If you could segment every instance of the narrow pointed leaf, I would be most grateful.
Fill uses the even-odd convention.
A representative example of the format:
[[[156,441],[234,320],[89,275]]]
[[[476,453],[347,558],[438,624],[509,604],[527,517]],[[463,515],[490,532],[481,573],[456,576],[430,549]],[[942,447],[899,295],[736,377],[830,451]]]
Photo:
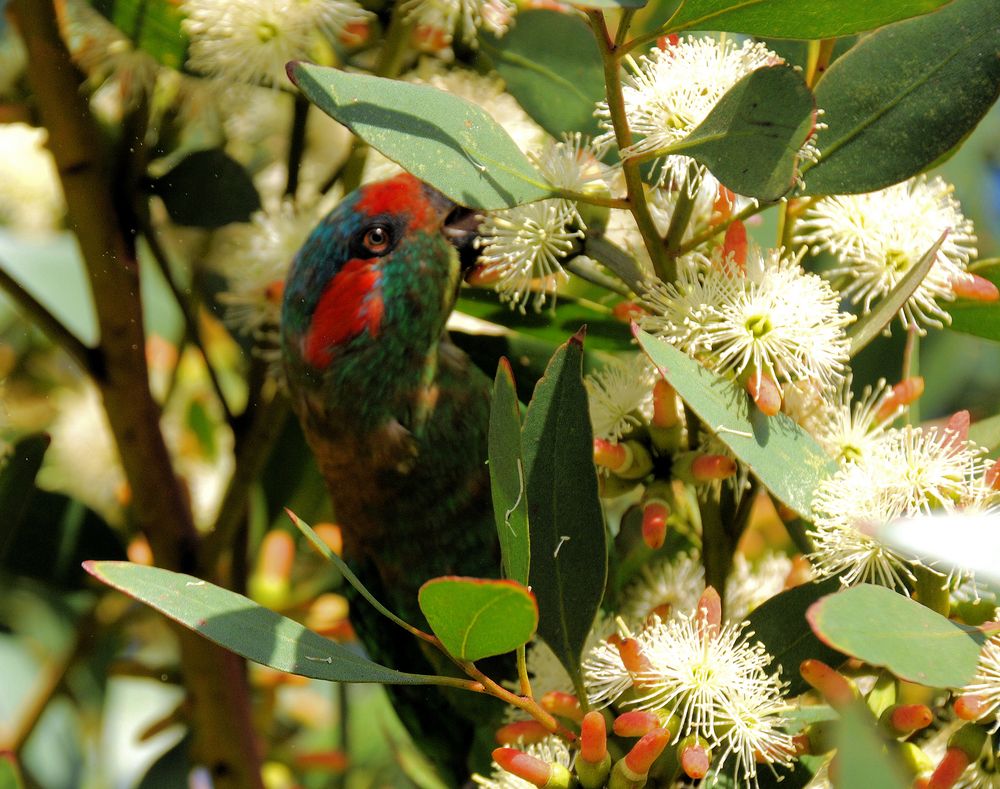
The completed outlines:
[[[528,10],[519,13],[516,25],[501,38],[481,33],[481,47],[505,82],[507,90],[536,122],[558,140],[564,132],[578,131],[593,137],[600,132],[594,113],[597,102],[605,98],[603,65],[594,37],[586,23],[577,16],[550,10]]]
[[[813,632],[806,619],[806,611],[818,599],[839,589],[839,579],[833,578],[818,582],[811,582],[780,593],[765,602],[752,611],[747,618],[749,624],[747,630],[754,633],[753,639],[763,644],[773,659],[768,671],[781,670],[781,678],[789,684],[785,695],[795,696],[807,690],[809,686],[801,677],[798,666],[807,658],[819,659],[830,665],[838,665],[845,659],[844,655],[820,641]]]
[[[837,467],[814,439],[785,414],[768,417],[752,406],[746,393],[733,382],[719,377],[669,344],[637,328],[636,336],[641,346],[671,385],[699,417],[736,456],[750,467],[764,485],[778,498],[798,513],[810,519],[813,494],[822,481],[836,472]]]
[[[874,3],[869,0],[773,0],[750,2],[743,0],[701,0],[697,2],[683,3],[675,16],[671,19],[669,29],[674,32],[684,29],[714,30],[780,38],[807,39],[835,38],[873,29],[899,20],[929,12],[942,5],[949,0],[896,0],[886,3]]]
[[[848,332],[850,343],[849,355],[852,358],[864,348],[888,326],[904,305],[917,289],[934,264],[939,250],[947,235],[947,230],[911,269],[900,279],[892,290],[870,311],[862,315],[851,327]]]
[[[884,667],[900,678],[916,683],[936,687],[961,687],[971,681],[975,673],[980,649],[987,637],[980,630],[962,627],[922,605],[884,587],[864,584],[825,597],[810,607],[807,617],[813,630],[824,643],[846,654],[878,667]]]
[[[833,63],[816,85],[816,98],[827,127],[819,137],[820,159],[804,165],[805,193],[816,195],[857,193],[878,190],[918,174],[958,144],[979,122],[1000,93],[1000,14],[994,2],[980,0],[956,0],[932,14],[890,25],[866,37]]]
[[[487,657],[511,652],[532,638],[538,623],[538,609],[533,595],[526,587],[513,581],[480,579],[449,576],[430,580],[421,586],[418,597],[420,607],[432,630],[450,654],[463,660],[474,661]]]
[[[261,606],[241,595],[188,575],[126,562],[85,562],[84,568],[98,580],[136,599],[217,644],[255,662],[292,674],[333,681],[393,684],[440,684],[437,677],[399,672],[369,661],[358,653],[318,635],[296,622]]]
[[[489,427],[489,464],[492,498],[505,576],[525,586],[528,582],[530,555],[528,509],[525,472],[521,444],[521,421],[513,373],[507,358],[502,358],[498,368],[494,384]]]
[[[0,471],[0,543],[0,565],[2,565],[13,542],[18,529],[35,492],[35,479],[51,440],[44,434],[34,434],[21,439],[14,445]]]
[[[814,128],[816,103],[800,72],[785,64],[759,69],[745,76],[723,96],[702,123],[683,140],[663,151],[690,156],[706,165],[723,184],[739,194],[773,202],[788,192],[794,183],[798,153]]]
[[[0,754],[0,789],[23,789],[24,785],[22,775],[15,757],[13,753],[6,751]]]
[[[501,126],[479,107],[464,99],[432,87],[297,62],[289,65],[289,76],[307,98],[370,145],[414,175],[432,185],[461,205],[489,210],[506,208],[552,196],[551,188]]]
[[[526,414],[522,433],[531,529],[531,560],[530,581],[540,609],[539,633],[573,678],[579,679],[579,657],[604,593],[608,562],[605,529],[593,459],[593,435],[589,417],[587,394],[582,379],[583,337],[580,332],[557,349],[536,389]]]

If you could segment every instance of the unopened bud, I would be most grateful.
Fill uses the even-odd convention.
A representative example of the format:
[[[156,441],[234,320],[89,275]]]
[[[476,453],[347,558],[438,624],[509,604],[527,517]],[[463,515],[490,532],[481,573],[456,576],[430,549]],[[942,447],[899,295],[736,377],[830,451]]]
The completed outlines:
[[[465,274],[464,278],[466,283],[473,286],[482,287],[493,285],[501,278],[501,272],[499,268],[490,264],[481,263],[475,266]]]
[[[834,709],[840,709],[851,703],[859,696],[852,682],[842,674],[823,662],[815,659],[805,659],[800,666],[800,673],[804,680],[819,693]]]
[[[671,737],[670,732],[665,729],[657,729],[643,736],[630,750],[628,754],[614,765],[609,786],[613,789],[620,787],[634,787],[643,786],[647,778],[650,768],[666,747]]]
[[[951,735],[948,742],[949,749],[954,748],[962,750],[971,762],[979,758],[988,735],[986,729],[974,723],[966,723]]]
[[[338,37],[341,44],[348,48],[355,48],[360,46],[366,42],[369,38],[371,33],[370,25],[365,21],[355,21],[347,24],[341,32]]]
[[[577,697],[569,693],[558,691],[552,691],[543,695],[540,701],[542,708],[549,713],[577,722],[582,720],[583,714]]]
[[[266,607],[278,608],[286,602],[290,591],[290,578],[295,555],[295,544],[292,535],[283,529],[273,529],[267,533],[262,541],[255,570],[248,582],[248,589],[252,598]]]
[[[666,50],[671,47],[676,46],[679,42],[679,36],[673,33],[665,36],[660,36],[657,40],[657,45],[660,50]]]
[[[719,454],[698,455],[693,460],[691,466],[691,474],[696,482],[709,482],[728,479],[734,476],[737,470],[736,462],[732,458]]]
[[[962,749],[949,747],[926,783],[927,789],[951,789],[968,767],[972,761]]]
[[[632,710],[621,714],[614,720],[613,730],[616,735],[629,738],[641,737],[653,731],[663,727],[663,721],[655,712],[644,710]]]
[[[147,539],[142,535],[138,535],[130,541],[127,547],[127,558],[131,563],[149,566],[153,566],[154,560],[152,551]]]
[[[955,295],[959,298],[982,302],[994,302],[1000,300],[1000,289],[991,281],[973,273],[966,272],[952,279],[951,287]]]
[[[636,638],[620,638],[616,645],[624,667],[633,677],[653,671],[653,667],[648,658],[642,651],[641,645]]]
[[[581,727],[579,756],[575,764],[575,770],[580,783],[584,789],[599,789],[605,785],[611,770],[611,757],[607,750],[606,721],[599,711],[591,711],[584,716]]]
[[[495,739],[498,744],[504,746],[510,746],[520,744],[534,744],[546,738],[551,733],[542,724],[534,720],[514,721],[501,727],[495,732]]]
[[[700,779],[706,776],[711,766],[712,754],[706,741],[693,735],[679,742],[677,750],[681,768],[687,776],[693,779]]]
[[[879,718],[883,727],[894,737],[905,737],[920,729],[927,727],[933,721],[933,714],[927,706],[922,704],[897,704],[886,709]]]
[[[624,443],[618,443],[599,438],[594,438],[594,461],[596,465],[607,469],[613,472],[626,467],[631,463],[631,454],[629,449]]]
[[[722,265],[726,273],[730,276],[734,276],[739,272],[745,271],[748,247],[747,232],[744,224],[739,221],[734,221],[728,227],[725,234],[722,250]]]
[[[318,596],[310,605],[304,623],[307,628],[328,637],[341,638],[346,634],[352,632],[349,628],[349,602],[344,596],[333,593],[325,593]]]
[[[338,525],[331,523],[318,523],[313,528],[314,532],[327,547],[337,556],[342,556],[343,552],[343,538],[341,529]]]
[[[642,531],[643,539],[647,546],[653,550],[657,550],[664,544],[670,512],[670,506],[659,498],[646,502],[643,508]]]
[[[985,473],[984,479],[986,486],[994,490],[1000,490],[1000,459],[998,459],[989,467]]]
[[[954,710],[957,717],[963,720],[970,721],[977,721],[985,715],[990,707],[989,703],[981,697],[975,694],[965,694],[958,697],[954,703]]]
[[[702,594],[697,605],[696,618],[698,629],[704,641],[714,640],[720,632],[722,615],[722,606],[720,596],[713,586],[708,586]]]
[[[729,189],[723,185],[719,184],[717,195],[713,205],[712,220],[713,225],[719,224],[727,220],[731,216],[735,203],[735,194]]]
[[[955,449],[959,449],[964,445],[968,438],[968,434],[971,423],[971,419],[969,411],[965,410],[961,410],[952,415],[949,419],[945,427],[945,434],[951,447]]]
[[[568,789],[572,782],[572,777],[567,768],[555,762],[548,762],[516,749],[503,747],[495,749],[492,755],[494,760],[501,768],[541,789]]]
[[[746,390],[762,413],[768,416],[775,416],[781,410],[782,398],[781,391],[773,377],[765,373],[754,373],[749,376],[746,383]]]
[[[651,423],[654,427],[665,428],[670,428],[678,424],[679,419],[675,389],[664,378],[658,378],[653,387],[653,413]]]
[[[888,419],[900,410],[916,401],[924,392],[924,379],[918,375],[903,380],[892,387],[891,393],[883,399],[876,412],[876,420],[881,421]]]
[[[630,301],[623,301],[616,304],[612,307],[612,315],[615,319],[624,323],[629,324],[645,316],[647,312],[642,306]]]

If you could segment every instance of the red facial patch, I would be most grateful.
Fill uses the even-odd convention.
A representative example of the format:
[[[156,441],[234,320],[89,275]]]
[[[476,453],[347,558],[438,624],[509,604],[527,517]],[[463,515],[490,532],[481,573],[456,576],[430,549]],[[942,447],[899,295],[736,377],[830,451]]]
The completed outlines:
[[[361,197],[356,204],[356,209],[369,215],[409,213],[408,230],[427,225],[434,219],[421,181],[406,172],[386,181],[371,184],[363,188]]]
[[[370,336],[374,337],[378,335],[384,310],[379,283],[380,275],[373,260],[351,259],[327,285],[317,304],[310,327],[303,340],[303,353],[307,362],[317,368],[326,367],[332,360],[335,347],[367,330]]]

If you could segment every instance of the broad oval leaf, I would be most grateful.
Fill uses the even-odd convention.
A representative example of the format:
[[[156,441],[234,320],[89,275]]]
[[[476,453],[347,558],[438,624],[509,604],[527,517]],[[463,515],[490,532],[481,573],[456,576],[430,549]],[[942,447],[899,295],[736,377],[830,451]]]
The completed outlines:
[[[528,510],[525,473],[521,443],[521,421],[515,383],[509,361],[502,357],[497,369],[491,405],[488,440],[489,466],[493,506],[505,575],[510,579],[524,585],[528,583],[530,556]]]
[[[872,2],[868,0],[773,0],[750,2],[743,0],[700,0],[682,4],[678,12],[670,21],[669,33],[685,29],[715,30],[781,38],[804,39],[835,38],[873,29],[897,21],[930,12],[949,0],[894,0],[890,2]]]
[[[800,72],[786,64],[759,69],[743,77],[718,102],[702,123],[681,141],[654,154],[682,154],[692,157],[706,165],[720,182],[739,194],[773,202],[788,192],[794,184],[798,153],[814,128],[816,103]]]
[[[738,458],[749,466],[760,480],[777,498],[802,515],[811,518],[813,493],[822,481],[836,472],[837,467],[814,439],[785,414],[767,417],[751,406],[747,394],[734,383],[719,377],[671,345],[637,328],[636,335],[640,345],[670,384],[699,417]]]
[[[538,632],[579,686],[579,658],[604,593],[608,566],[607,541],[593,458],[593,435],[589,415],[587,393],[582,379],[583,335],[582,331],[556,350],[535,390],[526,414],[522,433],[531,529],[531,586],[538,600],[540,615]]]
[[[995,3],[978,0],[956,0],[935,13],[892,25],[867,36],[831,65],[816,86],[816,97],[827,126],[819,135],[820,157],[816,163],[804,163],[805,193],[814,195],[855,193],[875,191],[918,174],[959,143],[973,129],[994,102],[1000,90],[1000,15]]]
[[[853,704],[841,712],[836,739],[839,764],[836,786],[840,789],[909,789],[913,779],[906,779],[906,772],[896,750],[887,747],[889,743],[878,727],[874,718],[862,704]]]
[[[786,695],[795,696],[805,692],[809,686],[801,677],[798,666],[807,658],[818,659],[828,664],[838,665],[845,659],[844,655],[820,641],[813,632],[806,619],[806,613],[809,607],[820,598],[840,588],[839,579],[831,578],[823,581],[804,584],[780,593],[766,601],[751,612],[747,618],[748,630],[753,632],[753,639],[763,644],[773,659],[769,670],[780,668],[782,679],[788,683]]]
[[[461,205],[488,210],[502,209],[552,196],[552,189],[500,125],[479,107],[464,99],[432,87],[296,62],[289,65],[289,76],[306,98],[380,152]]]
[[[884,667],[902,679],[934,687],[961,687],[970,682],[975,674],[980,648],[987,638],[980,630],[964,628],[926,607],[885,587],[863,584],[825,597],[810,607],[806,617],[814,631],[824,643],[846,654],[876,666]]]
[[[461,659],[470,661],[511,652],[532,638],[538,623],[538,610],[534,595],[524,586],[511,580],[494,580],[449,576],[429,580],[421,586],[418,596],[420,608],[432,630],[450,654]]]
[[[592,33],[586,23],[577,16],[549,10],[528,10],[518,14],[516,25],[501,38],[481,34],[481,47],[505,82],[508,91],[531,117],[557,140],[565,132],[577,131],[595,137],[600,131],[594,113],[597,102],[605,98],[604,72],[601,57]]]
[[[210,149],[194,152],[186,157],[164,175],[152,180],[148,190],[161,198],[171,219],[179,225],[215,229],[234,222],[248,222],[253,212],[260,208],[260,198],[249,175],[244,168],[221,149]]]
[[[445,678],[399,672],[372,662],[357,653],[319,635],[290,619],[261,606],[244,596],[189,575],[127,562],[92,562],[84,562],[85,569],[98,580],[136,599],[217,644],[250,660],[291,674],[332,681],[392,684],[455,684]]]

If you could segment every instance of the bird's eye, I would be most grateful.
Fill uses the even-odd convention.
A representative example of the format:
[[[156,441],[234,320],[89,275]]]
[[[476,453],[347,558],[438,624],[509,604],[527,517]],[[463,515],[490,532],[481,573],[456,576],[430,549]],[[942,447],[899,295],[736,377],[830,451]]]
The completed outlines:
[[[389,248],[391,239],[390,234],[387,228],[381,225],[375,225],[366,231],[363,238],[363,244],[369,251],[375,254],[379,254],[383,253]]]

